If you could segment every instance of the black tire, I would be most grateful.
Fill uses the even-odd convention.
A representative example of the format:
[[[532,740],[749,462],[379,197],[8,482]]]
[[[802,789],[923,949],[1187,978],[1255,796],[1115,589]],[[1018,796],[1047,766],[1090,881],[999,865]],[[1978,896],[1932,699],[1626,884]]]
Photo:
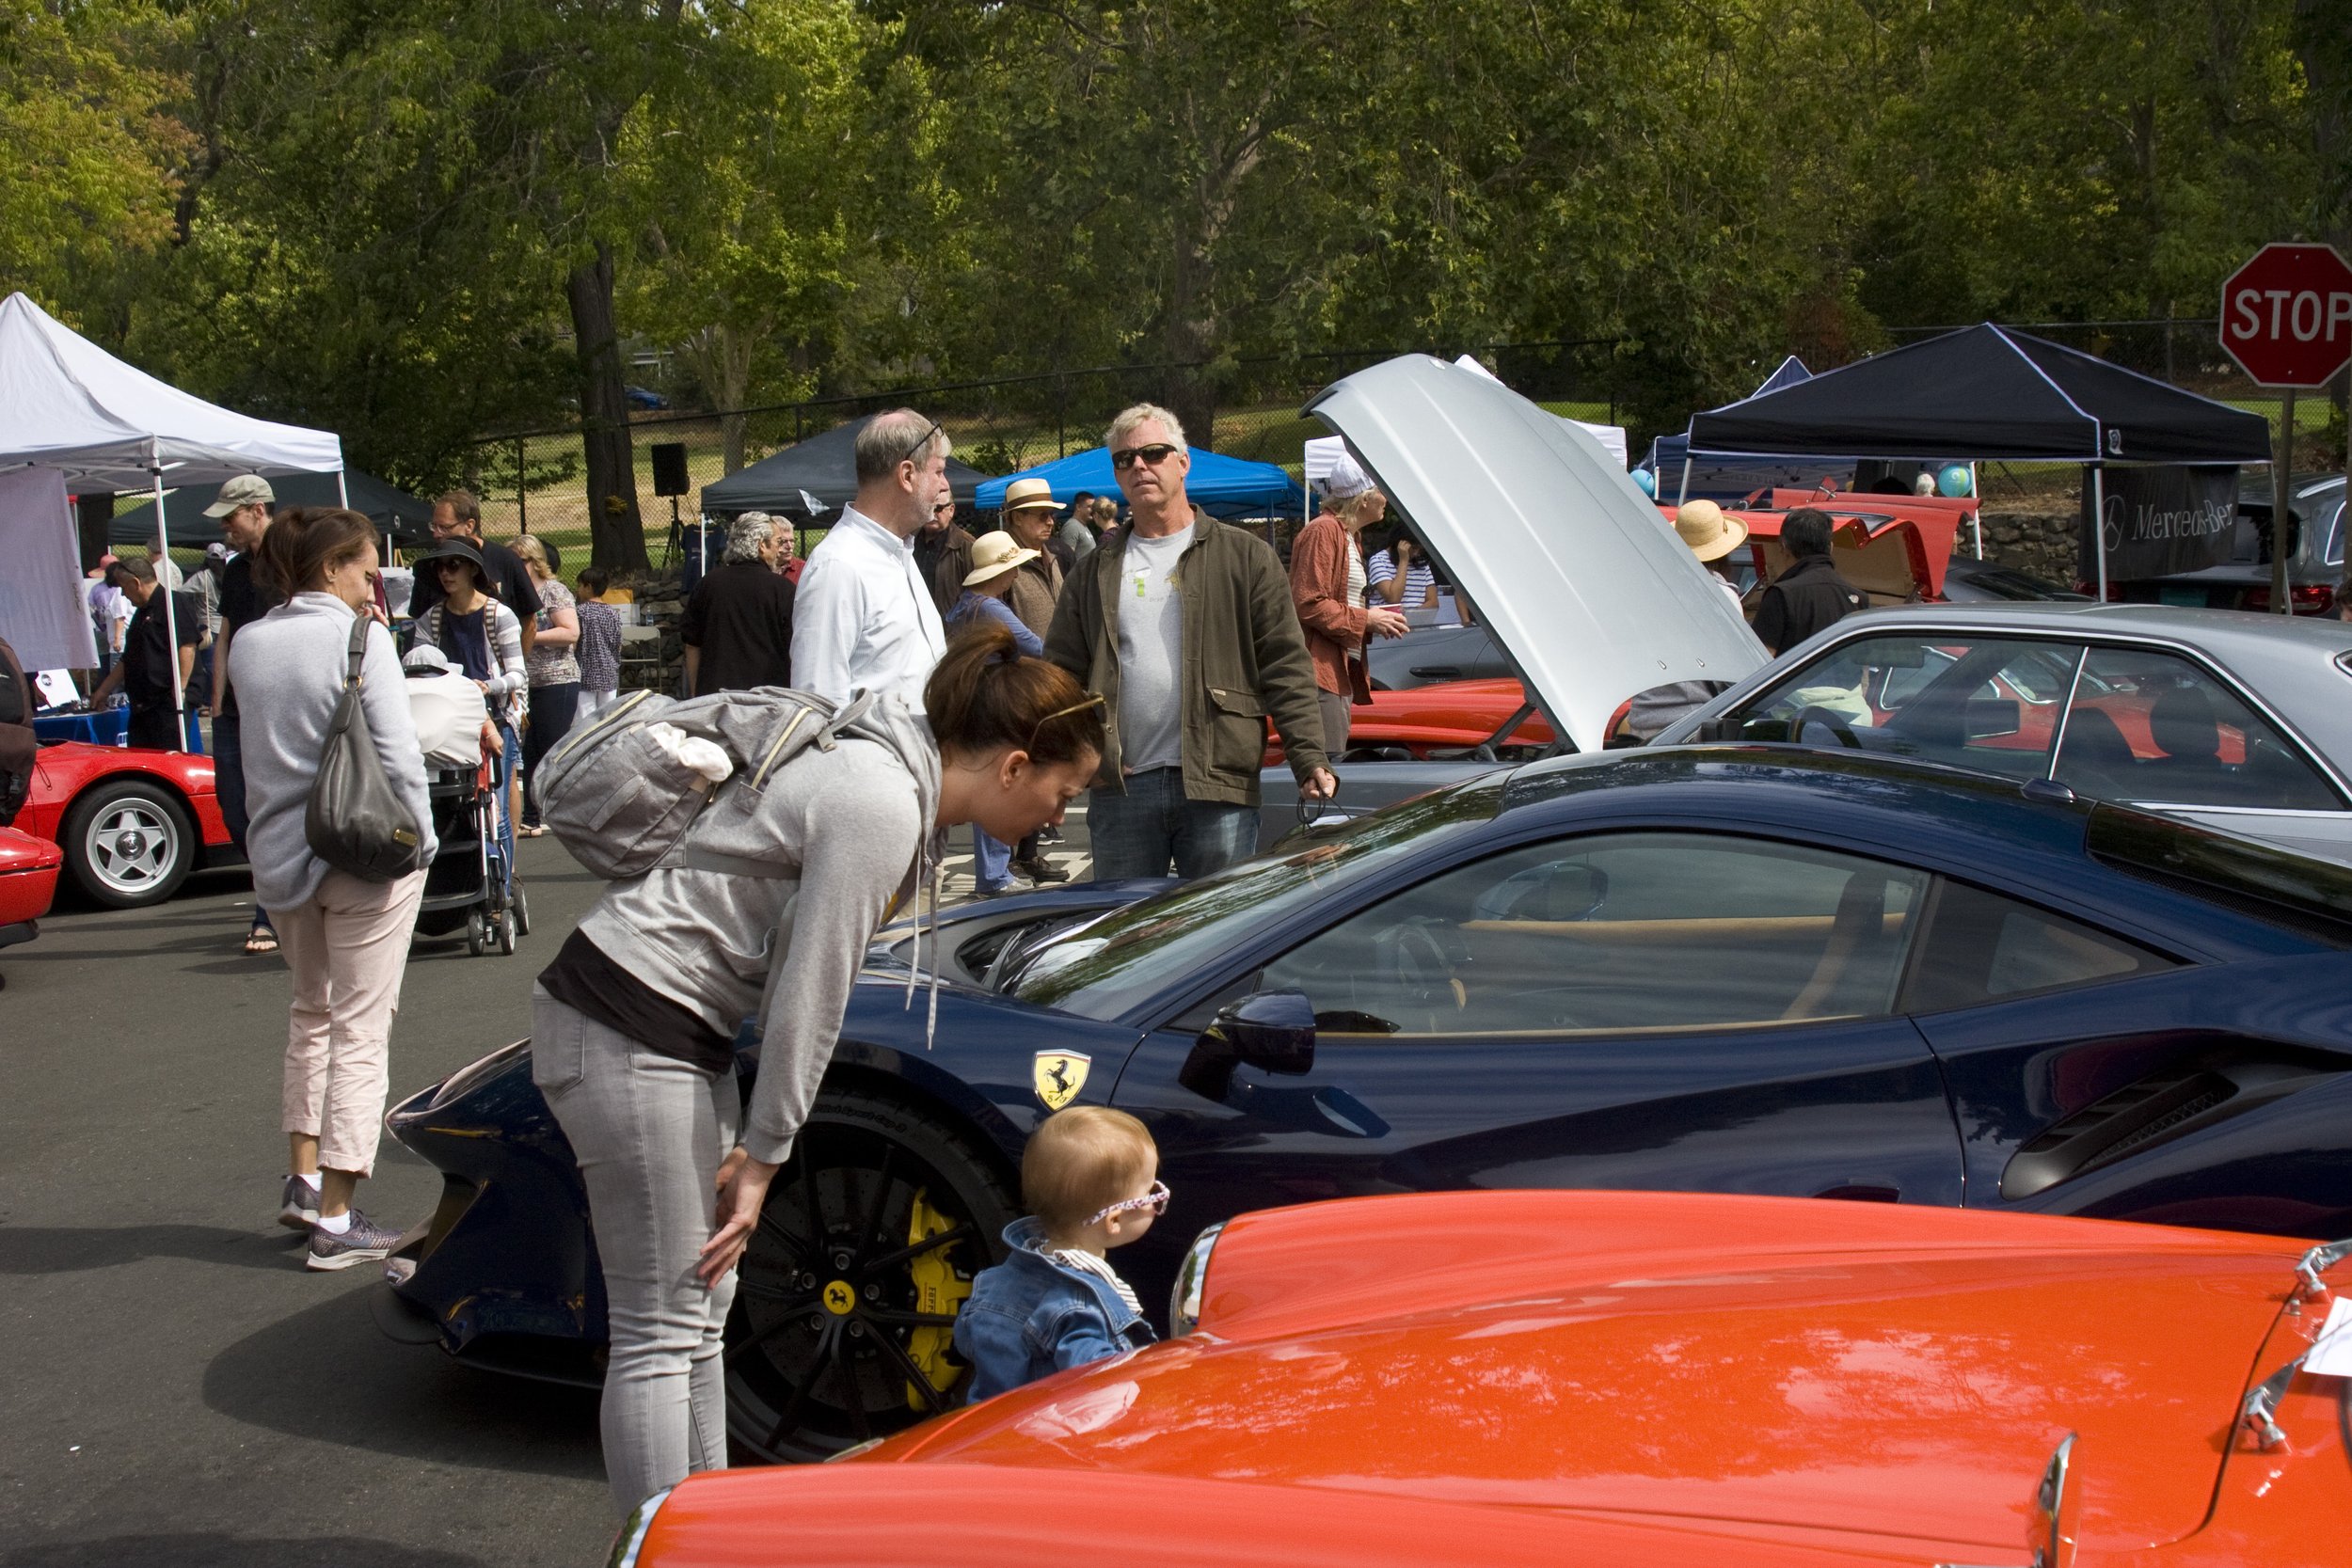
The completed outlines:
[[[971,1374],[949,1344],[954,1317],[974,1275],[1001,1258],[1001,1232],[1019,1213],[1009,1185],[973,1138],[932,1116],[880,1095],[853,1090],[822,1092],[789,1160],[777,1176],[742,1263],[726,1337],[728,1423],[733,1440],[763,1460],[817,1461],[961,1404]],[[930,1212],[917,1217],[918,1196]]]
[[[76,800],[64,817],[60,837],[67,866],[76,885],[96,903],[114,909],[142,908],[161,902],[178,889],[193,868],[200,847],[196,826],[185,807],[165,787],[134,777],[102,781]]]
[[[514,883],[510,907],[513,911],[516,930],[519,935],[528,936],[531,929],[531,923],[527,889],[518,878]]]
[[[511,908],[499,912],[495,919],[494,931],[497,945],[501,956],[512,956],[516,950],[516,927],[514,914]]]
[[[482,956],[485,950],[484,919],[479,911],[469,911],[467,919],[466,941],[469,956],[477,958]]]

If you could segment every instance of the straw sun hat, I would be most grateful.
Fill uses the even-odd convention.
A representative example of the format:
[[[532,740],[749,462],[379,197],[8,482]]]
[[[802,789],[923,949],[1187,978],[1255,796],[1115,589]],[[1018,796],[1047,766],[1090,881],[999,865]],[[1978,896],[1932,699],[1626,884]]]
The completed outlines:
[[[1679,538],[1700,562],[1712,562],[1728,554],[1745,542],[1749,532],[1744,521],[1726,515],[1716,502],[1706,499],[1682,503],[1676,515],[1675,527]]]
[[[1063,505],[1053,499],[1051,482],[1041,478],[1027,478],[1014,481],[1008,485],[999,510],[1006,513],[1022,510],[1047,509],[1057,512],[1065,509]]]
[[[1001,531],[994,531],[982,535],[971,547],[972,568],[962,580],[964,586],[971,587],[993,579],[1039,557],[1040,551],[1020,546],[1010,534]]]

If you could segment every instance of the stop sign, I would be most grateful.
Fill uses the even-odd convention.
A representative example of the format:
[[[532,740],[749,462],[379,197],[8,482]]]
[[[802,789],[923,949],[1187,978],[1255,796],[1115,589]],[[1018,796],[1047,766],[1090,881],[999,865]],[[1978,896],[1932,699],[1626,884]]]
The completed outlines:
[[[2265,246],[2222,286],[2221,344],[2260,386],[2308,390],[2324,387],[2352,356],[2352,269],[2332,246],[2324,244],[2275,243]]]

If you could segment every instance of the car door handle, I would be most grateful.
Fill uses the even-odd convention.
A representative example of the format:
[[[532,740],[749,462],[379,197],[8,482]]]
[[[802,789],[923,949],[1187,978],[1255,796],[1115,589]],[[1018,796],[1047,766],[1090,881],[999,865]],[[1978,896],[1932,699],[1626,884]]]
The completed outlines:
[[[1872,1183],[1845,1183],[1824,1189],[1813,1195],[1818,1198],[1869,1202],[1896,1203],[1900,1201],[1900,1191],[1899,1186]]]
[[[1430,681],[1449,681],[1462,679],[1460,668],[1452,666],[1414,666],[1409,668],[1414,676]]]

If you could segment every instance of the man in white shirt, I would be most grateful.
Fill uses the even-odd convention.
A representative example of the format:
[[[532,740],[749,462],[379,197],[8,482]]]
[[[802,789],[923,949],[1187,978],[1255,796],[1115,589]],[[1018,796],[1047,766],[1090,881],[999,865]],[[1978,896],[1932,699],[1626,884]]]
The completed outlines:
[[[907,408],[872,416],[854,439],[857,495],[806,561],[794,609],[790,663],[795,686],[839,702],[860,689],[898,697],[917,713],[923,712],[923,687],[946,647],[938,607],[914,561],[914,537],[951,492],[945,469],[952,442],[939,423]]]

